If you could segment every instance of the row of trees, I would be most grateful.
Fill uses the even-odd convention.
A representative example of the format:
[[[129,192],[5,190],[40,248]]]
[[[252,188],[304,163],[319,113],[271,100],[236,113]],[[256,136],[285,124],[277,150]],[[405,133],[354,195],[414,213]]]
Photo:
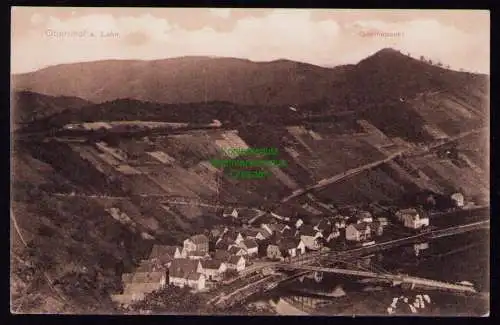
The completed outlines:
[[[443,67],[447,69],[450,69],[450,65],[448,64],[444,65],[441,61],[434,61],[425,57],[426,56],[421,55],[419,58],[420,61],[425,62],[429,64],[438,66],[439,67]],[[412,57],[410,53],[407,53],[407,56]],[[460,71],[463,71],[463,69],[460,69]]]

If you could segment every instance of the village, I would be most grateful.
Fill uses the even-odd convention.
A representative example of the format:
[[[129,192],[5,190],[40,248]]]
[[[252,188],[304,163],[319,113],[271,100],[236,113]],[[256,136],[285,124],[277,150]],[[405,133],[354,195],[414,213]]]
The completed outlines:
[[[419,208],[400,209],[388,216],[377,216],[370,212],[357,208],[348,208],[347,213],[321,217],[314,220],[297,217],[284,217],[271,212],[263,212],[258,219],[258,226],[240,220],[233,226],[240,216],[237,208],[226,208],[221,212],[228,225],[219,225],[207,230],[203,233],[194,234],[183,241],[182,245],[176,246],[154,245],[147,259],[142,260],[134,273],[122,274],[123,293],[112,295],[113,300],[120,305],[124,306],[143,299],[146,294],[162,289],[169,285],[188,289],[193,293],[207,292],[222,284],[228,284],[237,279],[252,273],[266,265],[296,257],[313,251],[328,250],[339,250],[351,247],[372,245],[379,239],[407,236],[413,233],[425,231],[430,228],[429,217]],[[463,198],[455,194],[457,208],[463,205]],[[421,244],[415,247],[425,249]]]

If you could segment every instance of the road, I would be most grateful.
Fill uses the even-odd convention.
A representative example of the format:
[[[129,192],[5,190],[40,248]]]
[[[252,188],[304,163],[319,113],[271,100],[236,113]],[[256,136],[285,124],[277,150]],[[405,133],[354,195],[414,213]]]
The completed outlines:
[[[145,198],[157,198],[161,199],[161,203],[175,204],[182,205],[190,205],[207,207],[220,208],[225,208],[227,207],[239,209],[250,209],[260,214],[256,217],[259,217],[266,213],[254,207],[244,206],[239,206],[231,204],[223,205],[225,204],[211,204],[197,198],[184,197],[168,195],[156,194],[141,194],[134,196]],[[73,197],[88,198],[111,199],[124,200],[131,199],[131,197],[125,196],[118,196],[106,195],[92,194],[74,193],[76,194],[66,193],[53,193],[52,195],[59,197]]]
[[[281,200],[282,204],[286,202],[293,198],[300,196],[314,190],[320,189],[344,179],[360,173],[365,170],[370,169],[385,163],[394,159],[399,156],[401,156],[403,152],[394,153],[383,159],[351,169],[345,172],[338,174],[326,179],[321,180],[317,183],[309,186],[304,189],[296,190],[290,195]]]

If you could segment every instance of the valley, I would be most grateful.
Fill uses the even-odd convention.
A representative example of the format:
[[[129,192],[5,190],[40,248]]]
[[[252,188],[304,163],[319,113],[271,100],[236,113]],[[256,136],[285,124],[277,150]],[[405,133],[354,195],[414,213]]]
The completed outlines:
[[[104,61],[52,67],[30,74],[15,76],[15,110],[18,115],[13,129],[11,217],[13,221],[12,248],[18,258],[11,261],[17,276],[13,280],[20,289],[13,295],[14,305],[23,310],[57,309],[62,312],[104,313],[115,308],[109,296],[122,290],[121,276],[134,270],[140,261],[148,256],[154,244],[181,245],[185,238],[220,225],[234,225],[221,214],[225,208],[237,208],[244,219],[249,221],[264,211],[301,219],[311,224],[341,209],[354,206],[366,208],[375,205],[416,206],[421,192],[447,197],[458,191],[470,204],[489,205],[489,191],[487,77],[443,69],[408,57],[392,49],[385,49],[355,65],[338,68],[305,67],[302,63],[287,60],[260,64],[233,59],[185,59],[145,62]],[[215,159],[238,159],[227,156],[226,148],[267,148],[278,148],[278,158],[287,161],[287,168],[269,168],[270,176],[262,179],[234,179],[209,162]],[[112,76],[105,94],[96,90],[103,85],[89,85],[102,70]],[[72,74],[74,69],[82,72],[81,83],[60,85],[60,73]],[[214,78],[209,90],[198,83],[202,78],[185,78],[200,71]],[[142,86],[130,90],[122,72],[127,66],[128,75],[136,75]],[[288,77],[290,73],[303,75],[311,84]],[[208,98],[184,89],[196,89],[208,92]],[[72,126],[86,124],[98,125],[83,131]],[[162,80],[159,86],[148,86],[147,79]],[[36,294],[41,292],[52,298],[41,301]],[[162,72],[169,69],[174,77],[162,77]],[[392,66],[392,73],[378,68]],[[272,78],[273,83],[266,87],[266,78]],[[139,130],[123,126],[140,125]]]

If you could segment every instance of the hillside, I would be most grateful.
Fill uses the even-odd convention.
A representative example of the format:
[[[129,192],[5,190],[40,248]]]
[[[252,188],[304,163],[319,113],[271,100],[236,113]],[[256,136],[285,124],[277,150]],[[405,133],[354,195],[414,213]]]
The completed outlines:
[[[77,97],[63,96],[55,97],[28,91],[14,91],[11,100],[12,101],[11,110],[13,118],[12,122],[14,127],[18,127],[47,117],[65,111],[77,111],[81,108],[92,104],[92,102]]]
[[[12,155],[12,230],[13,307],[26,312],[39,311],[90,313],[109,312],[113,307],[108,296],[121,290],[120,274],[134,269],[138,261],[149,253],[152,243],[180,244],[185,237],[224,223],[216,203],[231,207],[278,207],[274,212],[312,217],[318,212],[333,213],[315,201],[344,206],[385,201],[393,202],[420,192],[430,191],[446,195],[460,190],[468,200],[487,201],[489,196],[488,135],[484,132],[470,133],[488,125],[488,76],[444,70],[386,48],[356,65],[328,69],[285,60],[257,64],[248,60],[195,57],[150,61],[105,61],[55,66],[33,73],[14,77],[17,89],[12,104],[16,123],[32,131],[59,128],[69,123],[107,121],[146,121],[208,123],[215,119],[224,123],[220,129],[191,130],[169,134],[143,134],[139,137],[116,135],[63,140],[51,134],[43,139],[14,139]],[[209,163],[210,159],[228,159],[223,148],[246,147],[275,147],[288,166],[272,169],[270,178],[261,180],[237,180],[229,178]],[[278,202],[295,191],[378,161],[385,163],[313,192],[314,196],[301,196],[281,206]],[[455,136],[460,139],[449,145],[457,155],[444,155],[442,149],[422,150],[432,144],[441,143]],[[179,204],[174,197],[213,205]],[[386,158],[401,152],[412,152],[407,156],[385,162]]]
[[[406,56],[392,49],[383,49],[355,65],[327,68],[286,60],[267,62],[253,62],[248,60],[229,58],[187,57],[150,61],[128,60],[113,60],[57,65],[34,72],[12,76],[15,90],[27,90],[54,96],[75,96],[98,103],[124,98],[171,104],[216,101],[232,102],[236,104],[266,106],[320,104],[334,104],[336,109],[343,109],[396,98],[400,96],[412,97],[423,91],[436,91],[445,88],[459,93],[467,89],[474,95],[486,92],[487,76],[446,70]]]

